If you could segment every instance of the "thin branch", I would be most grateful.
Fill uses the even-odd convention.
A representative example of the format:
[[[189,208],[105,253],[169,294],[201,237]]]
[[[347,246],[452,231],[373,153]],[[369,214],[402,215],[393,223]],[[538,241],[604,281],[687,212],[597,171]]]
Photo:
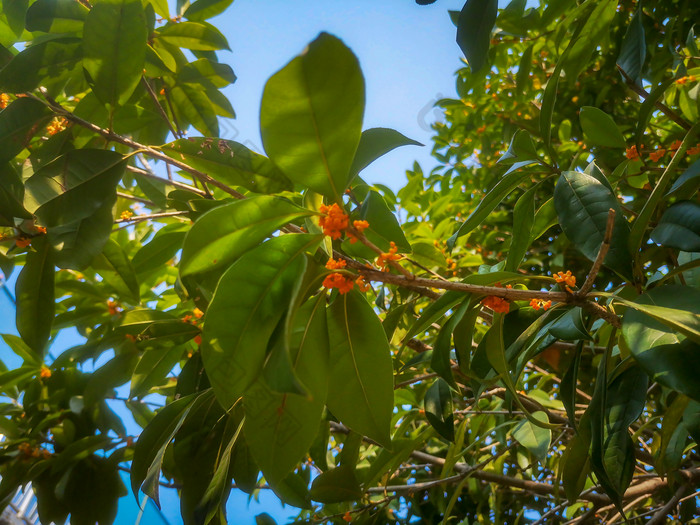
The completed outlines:
[[[168,184],[177,188],[197,194],[203,197],[207,195],[204,191],[184,183],[172,180],[166,180],[156,174],[144,169],[129,165],[127,165],[127,170],[140,175],[144,177],[153,179],[163,183]]]
[[[666,516],[670,513],[671,509],[677,505],[682,497],[684,496],[688,489],[688,486],[684,484],[680,486],[668,502],[660,509],[654,515],[651,520],[647,521],[647,525],[656,525],[661,524],[666,522]]]
[[[171,212],[165,212],[146,215],[136,215],[130,218],[118,219],[114,223],[131,223],[160,218],[169,217],[184,216],[189,214],[189,211],[175,211]]]
[[[575,294],[581,297],[585,296],[589,293],[602,266],[605,258],[609,250],[614,226],[614,221],[616,213],[614,209],[610,208],[608,212],[605,234],[597,255],[585,282]]]
[[[160,103],[157,96],[152,87],[144,75],[142,78],[142,82],[146,88],[160,115],[165,122],[168,126],[174,138],[178,138],[178,133],[173,125],[164,109]]]
[[[132,200],[137,202],[142,203],[150,207],[154,207],[157,205],[151,201],[147,199],[142,198],[121,192],[117,191],[116,193],[118,197],[120,197],[128,200]]]
[[[691,129],[691,124],[689,123],[674,111],[658,100],[653,105],[670,119],[686,130]],[[627,86],[638,95],[645,100],[651,95],[640,86],[631,78],[627,74],[619,65],[616,66],[624,78]]]

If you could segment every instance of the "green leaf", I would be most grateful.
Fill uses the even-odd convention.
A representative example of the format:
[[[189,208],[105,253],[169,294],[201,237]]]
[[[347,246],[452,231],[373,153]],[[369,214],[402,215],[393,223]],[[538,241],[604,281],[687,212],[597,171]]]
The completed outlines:
[[[71,0],[38,0],[29,7],[26,16],[26,27],[28,31],[41,31],[51,33],[75,33],[82,32],[84,22],[87,16],[89,9],[79,2]]]
[[[700,159],[689,166],[673,184],[671,188],[666,195],[666,197],[673,196],[684,198],[691,198],[700,186]]]
[[[686,286],[671,285],[658,287],[639,297],[635,303],[628,301],[623,302],[630,308],[623,318],[622,333],[633,356],[643,369],[656,381],[672,389],[683,393],[700,402],[700,387],[697,380],[700,369],[697,358],[700,347],[697,335],[694,341],[690,339],[684,339],[680,334],[700,333],[700,291]]]
[[[625,219],[618,201],[609,188],[595,177],[584,173],[567,171],[561,174],[554,191],[554,203],[561,226],[565,234],[584,255],[591,261],[595,259],[604,238],[609,208],[616,212],[610,249],[603,263],[624,275],[631,274],[631,258],[627,245],[629,226]]]
[[[692,201],[681,201],[674,204],[667,209],[664,213],[656,227],[651,233],[651,239],[655,242],[664,246],[675,248],[689,252],[700,252],[700,205]]]
[[[182,248],[186,233],[185,231],[179,231],[183,227],[179,224],[174,224],[163,228],[156,233],[154,237],[140,248],[134,255],[132,259],[132,263],[134,270],[137,275],[156,270],[161,268],[176,255],[178,251]]]
[[[101,254],[93,261],[93,266],[106,282],[110,285],[118,292],[134,304],[140,303],[140,295],[139,284],[132,266],[127,256],[119,244],[114,239],[109,239],[106,243]]]
[[[386,447],[390,447],[390,425],[393,406],[393,373],[389,346],[380,321],[367,301],[356,290],[347,294],[338,296],[328,310],[328,322],[331,352],[330,357],[329,393],[327,403],[329,410],[351,429],[376,441]]]
[[[430,386],[426,392],[424,400],[425,414],[428,421],[435,430],[443,437],[449,441],[454,442],[454,431],[453,402],[450,388],[446,381],[441,378],[437,378],[437,380]]]
[[[199,394],[192,394],[168,404],[158,412],[141,434],[136,444],[131,469],[131,488],[138,502],[138,492],[140,488],[159,505],[159,479],[162,462],[167,447],[183,423]]]
[[[326,33],[322,33],[302,53],[269,79],[264,90],[261,109],[261,132],[263,144],[271,160],[293,181],[339,202],[351,175],[351,169],[360,140],[365,100],[364,80],[356,57],[342,41]]]
[[[26,98],[18,98],[6,108],[0,112],[0,142],[2,146],[0,150],[0,163],[11,160],[27,146],[36,133],[51,117],[52,113],[45,105],[37,100]],[[0,72],[0,88],[4,88],[1,78]]]
[[[116,199],[116,187],[125,171],[126,161],[123,156],[113,151],[92,149],[80,149],[70,151],[42,168],[29,178],[26,182],[25,202],[39,219],[40,223],[48,227],[66,225],[89,217],[107,204],[113,204]]]
[[[394,241],[399,253],[411,253],[411,246],[408,242],[394,213],[389,207],[383,197],[377,192],[372,190],[368,192],[367,196],[360,207],[359,214],[360,218],[369,222],[369,228],[364,232],[368,239],[381,248],[388,251],[390,246],[390,242]]]
[[[10,27],[16,36],[20,37],[25,28],[25,18],[28,4],[28,0],[2,0],[2,11],[5,16]]]
[[[347,501],[352,501],[360,499],[363,494],[356,477],[354,466],[348,465],[342,465],[342,466],[326,471],[315,478],[310,489],[310,495],[312,500],[324,503],[337,503]]]
[[[271,239],[241,257],[221,277],[206,314],[201,351],[207,373],[219,401],[226,408],[230,407],[256,380],[263,368],[268,342],[276,326],[284,314],[305,261],[303,257],[305,252],[314,250],[321,241],[321,235],[291,234]]]
[[[32,240],[32,250],[27,253],[26,262],[17,279],[15,291],[16,295],[16,318],[17,330],[24,341],[37,357],[38,361],[42,361],[50,335],[55,312],[54,281],[54,268],[51,250],[45,239],[38,237]]]
[[[641,85],[641,77],[646,55],[646,42],[644,28],[642,22],[642,17],[643,13],[641,7],[638,7],[629,24],[625,33],[617,60],[617,66],[623,70],[629,78]]]
[[[583,318],[583,310],[579,307],[575,307],[570,309],[558,318],[548,327],[548,331],[552,336],[565,341],[593,340],[591,336],[586,329]]]
[[[319,428],[328,388],[328,358],[329,352],[328,333],[325,309],[325,298],[322,294],[303,305],[294,315],[291,330],[290,353],[296,375],[309,391],[309,398],[297,395],[276,393],[269,389],[264,379],[260,378],[244,395],[244,406],[247,414],[244,430],[251,451],[266,479],[274,483],[283,480],[304,457],[313,443]]]
[[[183,16],[191,21],[203,21],[223,13],[233,2],[233,0],[197,0],[189,5]]]
[[[560,470],[565,493],[568,500],[573,501],[577,500],[583,489],[590,471],[590,462],[589,453],[591,437],[590,432],[590,424],[581,425],[582,430],[569,441],[563,454]]]
[[[174,46],[181,47],[192,50],[207,51],[219,50],[221,49],[230,50],[226,37],[220,31],[210,24],[203,22],[192,22],[170,23],[157,31],[157,39]]]
[[[213,61],[206,58],[200,58],[181,67],[178,72],[177,78],[179,82],[190,83],[197,83],[204,79],[208,81],[216,88],[223,88],[236,81],[236,77],[232,69],[229,65]]]
[[[609,34],[609,27],[616,13],[617,0],[603,0],[596,3],[588,4],[594,6],[592,12],[584,11],[579,21],[582,25],[581,38],[572,37],[572,42],[570,50],[565,60],[561,59],[564,63],[564,69],[567,77],[575,80],[590,61],[591,55],[594,51]]]
[[[135,336],[140,341],[147,342],[157,340],[159,342],[168,341],[174,344],[181,344],[195,337],[200,332],[197,327],[176,317],[169,313],[150,309],[130,309],[122,315],[119,326],[115,331],[121,335],[128,334]]]
[[[502,200],[526,178],[528,177],[528,172],[513,171],[503,176],[489,191],[461,225],[457,232],[450,237],[447,241],[448,248],[452,249],[459,237],[469,233],[482,223],[491,212],[500,204]]]
[[[171,371],[180,360],[183,354],[183,348],[177,348],[157,347],[155,348],[147,349],[140,358],[134,370],[130,385],[130,398],[137,397],[141,397],[147,394],[152,387],[165,383],[167,374]]]
[[[516,202],[513,213],[513,230],[510,248],[508,252],[504,271],[516,271],[517,270],[531,243],[530,239],[535,221],[535,195],[538,187],[534,186],[524,193]]]
[[[388,128],[372,128],[363,131],[354,158],[350,172],[351,179],[378,158],[399,147],[409,145],[424,146],[421,143],[406,137],[398,131]]]
[[[539,461],[544,461],[547,455],[551,440],[551,430],[535,425],[528,419],[522,419],[512,431],[513,438],[530,451]],[[549,423],[546,413],[538,411],[532,413],[531,416],[545,423]]]
[[[480,71],[488,62],[488,52],[490,44],[491,33],[497,18],[498,6],[497,0],[467,0],[459,15],[457,33],[457,42],[467,60],[472,74]]]
[[[219,130],[218,119],[211,100],[205,92],[189,84],[180,84],[175,86],[169,91],[179,122],[185,122],[190,124],[198,131],[206,136],[219,136]]]
[[[114,223],[112,208],[116,199],[116,192],[114,198],[105,200],[104,204],[91,215],[73,222],[50,228],[47,234],[48,241],[52,246],[55,256],[55,265],[60,268],[65,268],[77,270],[83,270],[90,264],[93,259],[101,253],[110,235]]]
[[[93,91],[100,101],[111,106],[123,105],[131,96],[140,81],[145,61],[148,33],[145,14],[141,0],[100,0],[89,12],[86,18],[83,33],[83,65],[93,84]]]
[[[24,186],[21,178],[17,173],[14,168],[7,163],[0,163],[0,223],[4,226],[15,226],[15,218],[32,219],[32,214],[27,211],[23,205]]]
[[[42,362],[42,355],[36,355],[32,349],[28,346],[24,340],[17,336],[12,334],[1,334],[4,341],[16,355],[23,359],[25,365],[33,365],[38,368]]]
[[[585,106],[581,108],[579,115],[580,122],[585,135],[588,139],[588,143],[592,145],[616,148],[626,148],[626,142],[622,134],[612,118],[608,114],[597,108],[589,106]]]
[[[250,150],[237,142],[220,139],[202,138],[191,138],[178,140],[163,146],[162,151],[171,157],[185,162],[192,167],[201,171],[220,181],[233,186],[241,186],[258,193],[275,193],[291,189],[293,185],[280,170],[269,159]]]
[[[284,199],[271,196],[258,196],[217,207],[202,215],[195,223],[188,233],[184,241],[179,273],[184,276],[225,267],[257,245],[279,228],[292,221],[313,214],[309,210],[299,207]]]
[[[533,143],[530,133],[519,128],[514,134],[508,149],[499,159],[497,163],[502,163],[507,165],[528,160],[538,161],[539,156]]]

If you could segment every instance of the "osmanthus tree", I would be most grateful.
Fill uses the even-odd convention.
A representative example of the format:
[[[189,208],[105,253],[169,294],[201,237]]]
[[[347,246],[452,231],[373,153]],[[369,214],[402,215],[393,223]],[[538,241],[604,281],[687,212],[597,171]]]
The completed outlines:
[[[124,488],[118,470],[130,470],[131,489],[158,500],[161,483],[178,488],[184,523],[223,523],[229,491],[273,490],[285,503],[300,508],[299,522],[610,522],[638,519],[690,521],[695,513],[700,469],[700,207],[699,106],[700,52],[693,24],[700,20],[697,1],[565,0],[529,9],[519,0],[499,12],[496,0],[471,0],[453,17],[468,66],[457,73],[458,99],[440,101],[447,119],[436,127],[434,154],[440,165],[428,174],[415,166],[400,192],[362,180],[361,169],[392,148],[415,143],[394,130],[363,129],[364,83],[358,60],[339,38],[324,33],[267,81],[260,111],[265,157],[219,135],[217,118],[234,112],[220,90],[236,78],[215,52],[227,48],[226,38],[205,20],[225,10],[231,0],[179,2],[175,14],[160,0],[4,1],[1,17],[0,218],[3,229],[1,268],[7,278],[16,270],[17,335],[2,336],[24,365],[2,372],[0,497],[5,505],[18,487],[32,482],[42,522],[111,523]],[[86,341],[63,352],[50,348],[61,328],[74,327]],[[120,417],[128,409],[143,431],[130,437]],[[190,126],[205,137],[184,138]],[[153,393],[164,402],[153,411]]]

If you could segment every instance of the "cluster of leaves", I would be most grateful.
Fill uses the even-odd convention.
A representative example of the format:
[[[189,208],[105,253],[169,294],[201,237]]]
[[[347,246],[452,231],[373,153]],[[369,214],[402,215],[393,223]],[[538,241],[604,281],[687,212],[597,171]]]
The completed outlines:
[[[458,99],[440,101],[447,119],[436,127],[434,154],[440,163],[428,176],[416,165],[400,192],[361,180],[361,169],[393,148],[417,143],[390,129],[363,129],[364,82],[357,58],[338,38],[324,33],[267,81],[260,111],[265,157],[219,137],[217,117],[234,115],[220,89],[236,79],[214,51],[228,48],[225,38],[205,20],[225,10],[231,0],[179,3],[173,20],[164,1],[100,0],[93,5],[67,0],[38,0],[34,3],[5,1],[0,16],[0,142],[1,271],[8,276],[21,265],[16,285],[18,333],[2,336],[24,365],[0,372],[1,405],[0,500],[6,504],[18,486],[33,483],[42,522],[111,523],[124,488],[117,470],[130,469],[132,491],[158,499],[162,482],[178,487],[184,523],[223,523],[229,490],[273,490],[284,502],[300,508],[299,521],[391,523],[416,519],[514,522],[522,519],[675,513],[685,520],[696,508],[691,489],[699,478],[700,392],[696,379],[700,337],[700,229],[698,137],[700,53],[691,22],[700,18],[700,8],[679,0],[649,6],[611,0],[564,1],[529,9],[519,0],[499,12],[495,0],[469,0],[453,18],[468,65],[457,76]],[[50,350],[61,328],[74,327],[86,341],[53,357]],[[127,409],[142,430],[135,441],[118,415]],[[190,125],[205,137],[184,138]],[[344,282],[338,291],[322,283]]]

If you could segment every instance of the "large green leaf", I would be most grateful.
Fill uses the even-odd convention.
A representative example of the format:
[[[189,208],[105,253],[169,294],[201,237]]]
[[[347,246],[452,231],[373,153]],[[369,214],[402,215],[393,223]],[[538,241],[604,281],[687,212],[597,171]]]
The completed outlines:
[[[43,357],[50,334],[55,312],[54,283],[54,268],[52,254],[49,244],[41,236],[32,240],[33,250],[28,252],[25,264],[17,279],[16,286],[16,321],[18,331],[24,341],[38,357],[41,362]]]
[[[604,238],[609,208],[614,209],[616,213],[610,249],[605,259],[604,263],[627,277],[631,271],[631,257],[628,250],[627,241],[629,234],[629,226],[622,213],[621,207],[615,196],[607,186],[595,177],[584,173],[566,171],[560,177],[554,190],[554,203],[561,226],[567,236],[584,255],[591,260],[595,259]]]
[[[579,117],[580,123],[589,144],[608,147],[619,148],[625,148],[626,144],[624,137],[614,121],[608,114],[597,108],[589,106],[585,106],[580,109]]]
[[[292,184],[280,170],[269,159],[250,150],[241,144],[236,142],[222,139],[202,138],[179,139],[162,147],[164,153],[178,160],[182,160],[192,167],[204,172],[213,178],[233,186],[243,186],[252,191],[259,193],[274,193],[284,191],[292,188]]]
[[[156,34],[158,39],[178,47],[183,47],[190,50],[209,51],[224,49],[230,49],[226,38],[220,31],[210,24],[203,22],[191,22],[171,23],[160,29]]]
[[[110,234],[114,223],[112,209],[116,196],[116,192],[113,199],[108,199],[91,215],[72,222],[48,229],[48,239],[54,249],[55,257],[55,265],[60,268],[65,268],[77,270],[83,270],[90,264],[93,259],[101,253]]]
[[[355,155],[350,172],[350,177],[353,177],[377,159],[396,148],[407,145],[424,146],[421,143],[406,137],[398,131],[388,128],[372,128],[363,131]]]
[[[321,241],[321,235],[293,234],[274,238],[245,254],[232,265],[221,278],[206,314],[201,351],[207,373],[219,401],[226,408],[230,407],[256,380],[262,370],[269,340],[290,301],[297,280],[305,261],[303,257],[305,252],[314,250]]]
[[[328,321],[331,349],[328,406],[333,415],[355,431],[373,439],[384,446],[390,447],[390,425],[393,406],[393,373],[389,346],[381,322],[363,296],[353,291],[347,294],[338,296],[328,310]]]
[[[492,29],[496,21],[498,6],[497,0],[467,0],[459,15],[457,33],[457,43],[465,56],[472,72],[479,72],[487,63]]]
[[[135,304],[140,303],[140,296],[139,283],[128,257],[120,245],[113,239],[108,239],[100,255],[94,259],[93,266],[106,282],[111,286],[122,296]]]
[[[167,447],[183,423],[186,417],[192,408],[198,394],[192,394],[168,404],[159,412],[142,432],[136,444],[131,469],[131,484],[132,490],[138,501],[138,490],[142,489],[159,504],[158,500],[160,471],[164,455]]]
[[[227,266],[288,222],[313,214],[312,212],[281,198],[269,196],[258,196],[217,207],[202,215],[195,223],[188,233],[184,241],[180,269],[181,275],[185,276]]]
[[[546,458],[551,440],[551,430],[535,425],[528,419],[522,419],[512,431],[513,438],[526,448],[538,459],[542,461]],[[532,412],[532,417],[536,418],[544,423],[548,423],[548,419],[545,412]]]
[[[147,344],[151,342],[159,342],[168,341],[178,345],[195,337],[200,332],[197,327],[178,318],[167,312],[148,309],[130,309],[123,314],[116,332],[122,335],[127,334],[134,336],[137,340],[147,343],[145,346],[154,346]],[[159,345],[155,348],[162,349]]]
[[[388,251],[392,240],[395,244],[399,253],[411,253],[412,249],[405,236],[393,211],[390,209],[385,200],[378,192],[372,190],[368,192],[367,196],[360,207],[359,214],[360,218],[368,221],[369,227],[364,233],[372,242],[384,250]]]
[[[219,128],[217,116],[211,101],[207,94],[200,89],[195,88],[193,85],[183,83],[175,86],[169,91],[179,123],[184,126],[188,123],[192,125],[195,129],[205,136],[214,137],[219,135]]]
[[[76,33],[82,31],[84,22],[90,9],[79,2],[71,0],[38,0],[29,7],[26,16],[26,27],[28,31],[40,31],[54,33]]]
[[[166,380],[167,374],[172,370],[182,357],[184,349],[176,347],[154,347],[146,350],[140,358],[134,370],[130,383],[130,398],[137,397],[141,397],[147,394],[152,387],[162,385]]]
[[[700,291],[686,286],[670,285],[656,288],[638,298],[636,303],[626,302],[629,307],[623,319],[622,331],[626,342],[633,356],[644,370],[656,381],[670,388],[681,392],[700,402],[700,386],[697,379],[700,375],[700,365],[697,357],[700,353],[700,337],[696,336],[695,340],[683,338],[680,334],[691,335],[700,328]]]
[[[659,244],[689,252],[700,252],[700,205],[693,201],[682,201],[674,204],[665,211],[656,227],[651,233],[651,237],[653,241]]]
[[[86,17],[83,38],[83,65],[93,84],[93,92],[104,103],[113,107],[124,104],[130,97],[140,81],[145,61],[148,33],[142,0],[100,0],[90,11]]]
[[[504,268],[505,271],[517,271],[517,270],[531,243],[530,239],[535,223],[535,195],[538,187],[534,186],[524,193],[518,200],[515,205],[513,213],[513,230],[511,244],[507,255],[506,264]]]
[[[28,0],[2,0],[2,11],[5,16],[9,26],[16,36],[21,36],[25,27],[25,20],[28,3]]]
[[[233,2],[233,0],[197,0],[189,5],[183,15],[186,18],[191,21],[203,21],[220,14],[226,10]]]
[[[285,478],[309,450],[318,431],[325,402],[328,385],[328,356],[329,352],[328,333],[325,309],[325,298],[322,294],[308,302],[294,314],[291,330],[290,351],[294,371],[299,379],[308,389],[310,397],[272,392],[262,377],[244,394],[244,404],[246,415],[244,430],[251,451],[267,480],[275,483]]]
[[[424,405],[426,418],[431,425],[441,436],[450,441],[454,441],[454,427],[453,402],[450,388],[446,381],[441,378],[437,378],[435,382],[430,386],[426,392],[424,400]]]
[[[579,21],[582,25],[581,38],[572,38],[572,44],[566,58],[562,57],[565,72],[567,77],[575,80],[587,65],[593,52],[609,34],[609,28],[615,14],[618,3],[617,0],[602,0],[595,3],[587,3],[594,8],[590,13],[586,8],[581,14]]]
[[[322,32],[306,50],[269,79],[264,90],[261,109],[261,131],[264,147],[269,156],[291,180],[339,202],[348,181],[356,151],[360,140],[365,99],[364,81],[356,56],[338,38]]]
[[[24,186],[21,178],[14,168],[7,163],[0,163],[0,223],[4,226],[15,226],[15,218],[31,219],[32,215],[24,208],[23,204]]]
[[[236,77],[231,67],[227,64],[216,62],[207,58],[201,58],[183,66],[179,69],[177,77],[179,82],[190,83],[196,83],[204,79],[210,82],[215,88],[222,88],[235,82]]]
[[[186,231],[181,231],[183,227],[181,224],[174,224],[165,227],[158,231],[153,238],[146,243],[136,252],[132,258],[132,264],[136,274],[146,273],[161,268],[173,258],[182,247],[186,235]]]
[[[318,501],[324,503],[334,503],[357,500],[362,497],[362,491],[357,480],[355,473],[354,466],[350,465],[341,465],[339,467],[326,471],[314,479],[310,492],[311,500]]]
[[[5,162],[11,160],[24,149],[36,133],[51,118],[51,111],[43,104],[37,100],[26,98],[19,98],[11,103],[8,107],[0,112],[0,142],[2,146],[0,150],[0,162]],[[6,90],[0,77],[0,89]]]
[[[646,42],[644,28],[642,22],[642,17],[643,13],[640,5],[629,23],[623,40],[617,60],[617,64],[625,73],[630,78],[637,83],[641,83],[641,76],[646,56]]]
[[[25,204],[39,219],[42,224],[48,227],[66,225],[89,217],[108,203],[113,204],[116,198],[116,187],[124,172],[126,163],[123,156],[113,151],[92,149],[79,149],[70,151],[42,168],[27,180],[26,185]]]

